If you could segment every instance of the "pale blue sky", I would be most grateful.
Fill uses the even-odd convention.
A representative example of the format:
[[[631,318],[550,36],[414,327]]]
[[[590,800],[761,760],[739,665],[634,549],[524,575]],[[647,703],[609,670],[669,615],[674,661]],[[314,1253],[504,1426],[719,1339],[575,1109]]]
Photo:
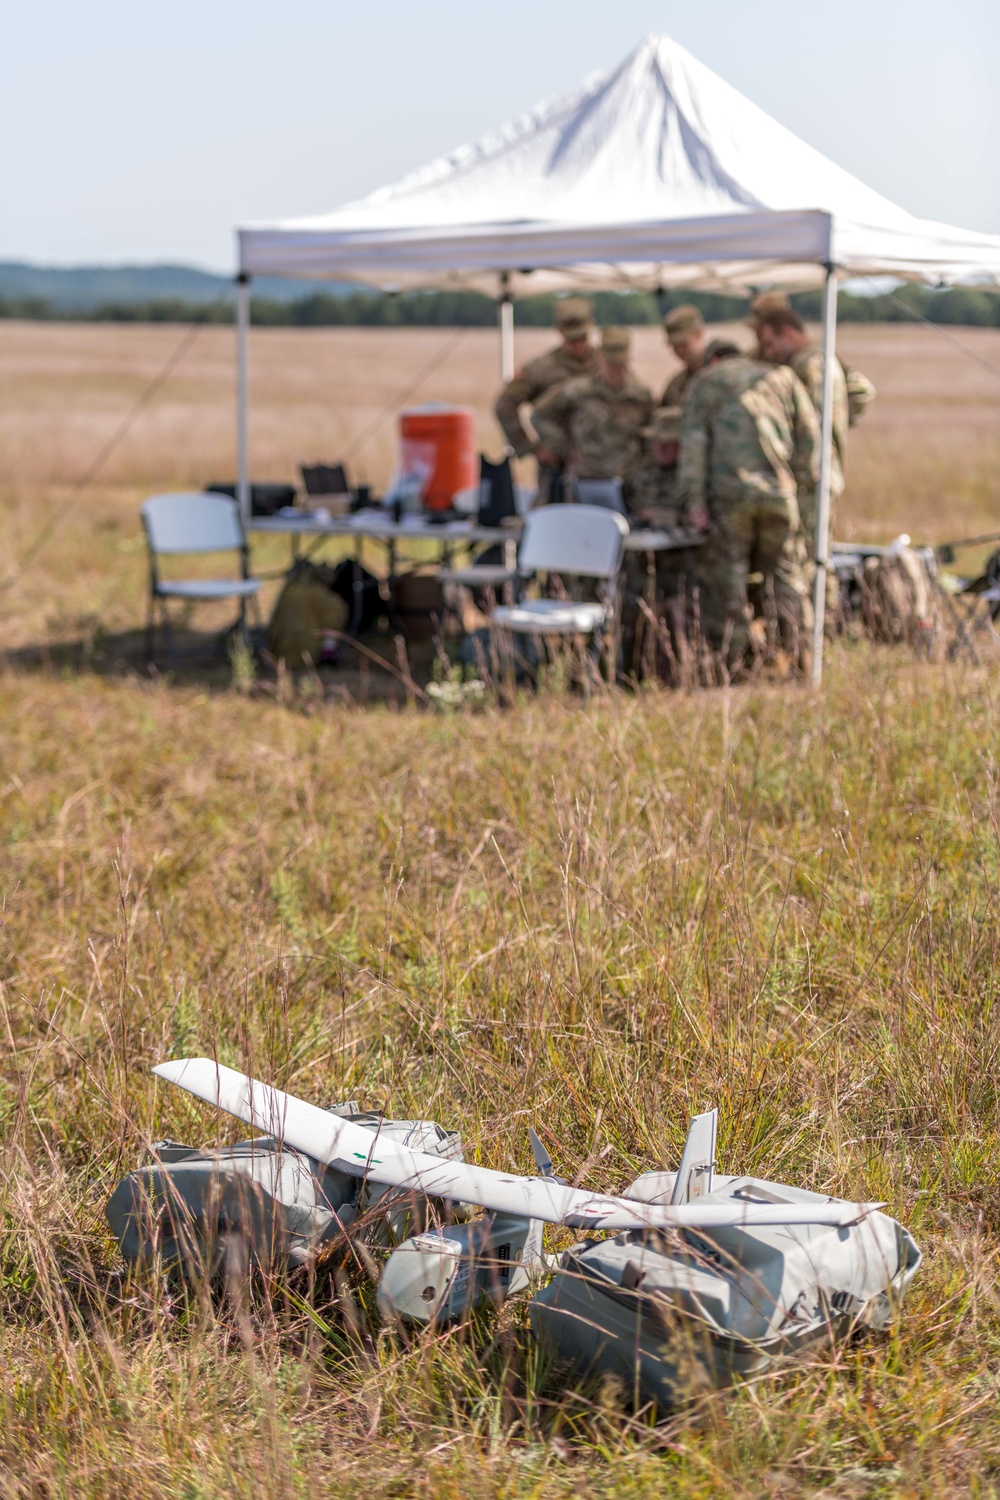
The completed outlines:
[[[221,270],[232,266],[235,223],[330,210],[494,126],[510,115],[618,61],[648,32],[666,32],[787,126],[908,210],[971,228],[1000,233],[1000,88],[1000,3],[996,0],[726,0],[464,0],[324,0],[175,0],[155,7],[138,0],[14,0],[5,17],[0,89],[0,257],[59,263],[181,260]]]

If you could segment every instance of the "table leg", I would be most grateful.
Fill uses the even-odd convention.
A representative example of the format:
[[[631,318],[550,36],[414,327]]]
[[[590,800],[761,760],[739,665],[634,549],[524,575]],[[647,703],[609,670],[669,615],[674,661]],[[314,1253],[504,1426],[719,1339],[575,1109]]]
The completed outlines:
[[[361,559],[362,540],[360,536],[356,539],[354,554],[352,561],[352,605],[350,618],[348,626],[348,634],[355,637],[359,635],[363,611],[363,604],[364,582]]]

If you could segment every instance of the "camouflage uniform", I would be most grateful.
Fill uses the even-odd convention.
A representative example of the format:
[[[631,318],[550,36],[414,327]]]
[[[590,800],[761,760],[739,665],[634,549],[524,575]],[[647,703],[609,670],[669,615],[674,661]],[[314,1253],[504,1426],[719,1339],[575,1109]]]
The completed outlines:
[[[713,532],[697,557],[702,627],[711,645],[718,650],[727,643],[731,660],[742,661],[749,645],[748,575],[759,570],[773,590],[782,640],[803,656],[811,614],[806,581],[797,555],[798,495],[815,487],[818,473],[818,427],[815,412],[802,384],[788,367],[768,365],[737,355],[707,369],[701,375],[684,410],[679,475],[680,502],[688,510],[703,506],[709,513]]]
[[[495,413],[508,442],[517,457],[529,455],[535,450],[535,443],[524,427],[519,408],[526,404],[534,405],[550,388],[590,373],[596,368],[597,352],[591,345],[583,359],[571,353],[563,344],[528,362],[505,387],[495,405]]]
[[[633,520],[642,516],[649,526],[671,528],[680,525],[677,501],[677,464],[662,465],[650,457],[634,468],[628,476],[629,514]]]
[[[595,373],[568,382],[547,392],[535,408],[532,419],[541,443],[565,458],[574,476],[584,479],[607,479],[628,474],[636,468],[641,455],[641,429],[647,425],[653,410],[653,398],[648,388],[628,373],[620,390],[609,384],[601,374]]]
[[[520,408],[527,403],[533,405],[554,386],[595,371],[597,362],[596,350],[589,344],[582,356],[570,351],[567,341],[588,338],[592,325],[592,307],[586,299],[571,297],[556,303],[556,322],[565,342],[526,364],[505,387],[496,403],[495,413],[509,445],[519,458],[535,451],[536,445],[522,423]],[[563,468],[538,461],[538,486],[540,497],[546,501]]]
[[[625,583],[622,622],[625,667],[640,675],[659,661],[661,670],[670,675],[671,664],[662,659],[662,636],[652,628],[639,600],[643,600],[672,639],[675,658],[683,652],[682,638],[687,638],[686,611],[696,583],[691,549],[663,549],[645,553],[630,548],[624,558]],[[633,526],[673,529],[682,523],[677,492],[677,462],[664,463],[656,453],[658,444],[679,444],[682,414],[679,407],[659,408],[643,433],[652,450],[628,477],[629,511]]]
[[[626,640],[626,661],[630,661],[629,640],[641,639],[644,630],[638,598],[642,597],[661,619],[666,616],[671,629],[677,627],[675,614],[683,614],[697,580],[690,549],[666,549],[648,553],[630,549],[624,556],[626,592],[623,622]],[[634,472],[631,478],[629,512],[632,524],[671,529],[681,524],[677,487],[677,464],[663,465],[650,459]]]
[[[626,489],[629,518],[633,526],[641,525],[670,528],[679,525],[677,501],[677,464],[663,465],[650,457],[631,471]],[[678,572],[676,564],[679,554],[672,552],[647,553],[630,550],[625,554],[626,587],[629,594],[644,595],[651,605],[668,592],[676,592]]]
[[[787,293],[779,291],[762,292],[751,300],[749,315],[744,322],[759,336],[760,322],[769,312],[790,309],[791,305]],[[762,360],[763,355],[758,342],[752,357]]]
[[[866,413],[876,398],[876,390],[872,382],[861,372],[838,356],[837,360],[846,384],[847,420],[845,426],[854,426]],[[750,315],[745,321],[755,332],[759,332],[760,322],[769,312],[790,307],[788,295],[782,292],[767,292],[759,295],[751,302]],[[759,344],[754,357],[762,358]],[[839,449],[842,466],[844,457],[843,448]],[[814,403],[819,410],[819,399],[814,395]]]
[[[838,354],[834,361],[834,436],[835,454],[843,474],[846,458],[846,433],[862,418],[876,398],[876,391],[872,382],[856,368],[849,365]],[[791,358],[789,363],[806,385],[817,411],[821,410],[823,371],[822,349],[817,345],[813,344]]]
[[[834,362],[833,420],[830,488],[829,535],[833,535],[835,528],[835,505],[844,490],[847,434],[853,420],[851,416],[851,386],[863,399],[862,411],[875,399],[874,386],[859,371],[849,368],[838,357]],[[792,355],[788,362],[805,386],[819,417],[822,409],[824,366],[822,349],[814,343]],[[812,491],[799,495],[801,531],[799,546],[800,555],[806,564],[811,587],[814,574],[816,521],[816,492]],[[836,574],[830,568],[826,575],[826,615],[832,623],[841,611],[840,588]]]
[[[843,369],[839,361],[834,360],[833,422],[833,444],[830,486],[830,519],[831,531],[833,526],[833,507],[844,490],[844,464],[846,452],[846,437],[849,424],[847,385]],[[814,344],[791,356],[787,363],[798,376],[808,393],[819,418],[822,407],[824,364],[822,350]],[[814,555],[816,508],[816,497],[814,492],[800,495],[800,518],[807,554],[811,560]]]
[[[849,426],[853,427],[867,412],[876,399],[876,389],[871,381],[856,368],[849,365],[844,360],[839,360],[845,376],[848,406]]]
[[[847,432],[853,421],[851,414],[851,386],[863,399],[862,411],[875,400],[875,388],[861,372],[847,367],[839,358],[834,361],[833,421],[833,444],[830,489],[830,531],[832,535],[835,524],[835,506],[844,489],[846,460]],[[793,355],[788,362],[805,386],[819,416],[821,412],[823,384],[823,355],[820,346],[813,344]],[[800,513],[803,555],[812,563],[815,553],[816,496],[815,491],[800,495]],[[828,608],[831,612],[838,607],[839,593],[835,577],[828,575],[827,594]]]
[[[685,366],[667,383],[661,398],[660,406],[664,407],[683,406],[687,396],[700,370],[692,370]]]
[[[671,528],[680,524],[677,500],[677,468],[676,455],[679,450],[682,413],[680,406],[656,408],[650,423],[640,435],[648,442],[641,461],[628,474],[629,510],[631,518],[649,526]],[[675,456],[671,463],[664,462],[662,448],[657,452],[659,445],[672,445]]]
[[[672,347],[675,340],[688,339],[693,336],[703,336],[705,324],[702,314],[692,305],[682,305],[670,310],[663,318],[664,334]],[[660,403],[662,409],[682,406],[701,367],[691,369],[685,364],[671,379],[665,387]]]

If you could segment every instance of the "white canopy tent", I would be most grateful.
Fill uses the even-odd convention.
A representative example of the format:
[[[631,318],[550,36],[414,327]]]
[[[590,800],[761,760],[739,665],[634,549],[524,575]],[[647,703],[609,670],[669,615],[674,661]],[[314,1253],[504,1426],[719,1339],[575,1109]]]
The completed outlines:
[[[239,495],[246,514],[248,495],[246,353],[250,278],[259,274],[358,282],[386,289],[464,287],[499,295],[504,376],[513,372],[511,297],[564,288],[683,287],[740,292],[765,286],[824,286],[823,323],[827,375],[821,412],[822,460],[817,509],[815,681],[819,681],[828,545],[837,280],[868,274],[934,282],[977,279],[1000,285],[1000,238],[916,218],[875,192],[781,126],[668,37],[649,37],[620,65],[510,121],[499,130],[334,213],[239,230],[238,399]]]

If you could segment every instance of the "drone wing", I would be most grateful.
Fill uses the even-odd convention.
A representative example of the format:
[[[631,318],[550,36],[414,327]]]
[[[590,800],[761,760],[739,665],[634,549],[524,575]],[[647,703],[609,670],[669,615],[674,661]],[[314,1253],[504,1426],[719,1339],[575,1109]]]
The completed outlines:
[[[855,1223],[878,1205],[833,1201],[817,1204],[750,1204],[745,1201],[682,1204],[674,1206],[648,1205],[561,1184],[553,1178],[529,1178],[447,1160],[408,1148],[222,1065],[208,1058],[171,1061],[154,1067],[153,1073],[322,1163],[379,1184],[572,1227],[609,1230],[656,1228],[714,1229],[735,1226],[817,1224],[840,1226]]]

